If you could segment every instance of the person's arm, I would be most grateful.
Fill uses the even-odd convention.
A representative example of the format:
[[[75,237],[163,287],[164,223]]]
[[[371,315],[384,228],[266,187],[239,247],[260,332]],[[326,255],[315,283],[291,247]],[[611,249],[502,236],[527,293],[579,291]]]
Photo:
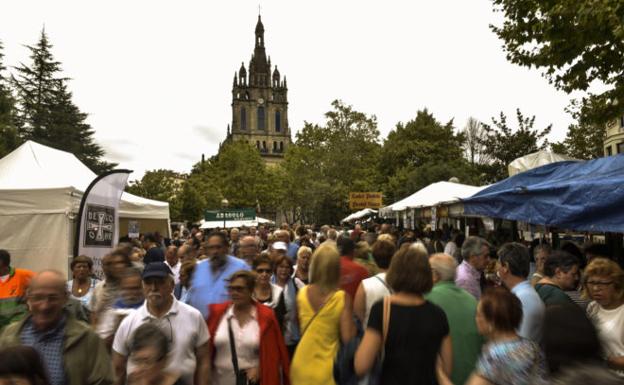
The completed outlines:
[[[343,310],[341,314],[340,323],[340,334],[342,342],[346,343],[354,337],[356,332],[354,323],[353,319],[353,315],[351,299],[349,295],[345,293],[344,296],[344,306]]]
[[[473,373],[470,377],[466,383],[466,385],[494,385],[493,383],[473,372]]]
[[[354,360],[354,369],[357,376],[362,377],[371,370],[381,348],[382,342],[382,336],[376,329],[368,327],[365,332],[362,340],[356,352]]]
[[[200,346],[195,349],[195,354],[197,363],[194,377],[194,381],[195,385],[204,385],[210,383],[211,367],[210,343],[207,342]]]
[[[364,324],[366,323],[365,317],[366,311],[366,293],[361,282],[355,294],[353,307],[353,311],[356,317]]]
[[[440,352],[438,359],[441,368],[443,372],[447,377],[451,377],[452,367],[452,348],[451,339],[450,335],[443,338],[441,345]]]
[[[114,372],[114,376],[115,380],[114,385],[122,385],[125,383],[126,375],[127,357],[113,350],[112,355],[112,363]]]
[[[624,370],[624,356],[612,356],[607,358],[607,362],[608,366],[612,369],[619,370]]]

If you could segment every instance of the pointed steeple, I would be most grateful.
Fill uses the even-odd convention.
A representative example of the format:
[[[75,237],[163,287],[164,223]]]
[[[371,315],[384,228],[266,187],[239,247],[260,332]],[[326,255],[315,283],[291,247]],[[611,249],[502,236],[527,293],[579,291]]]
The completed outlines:
[[[261,16],[259,14],[258,16],[258,21],[255,29],[256,41],[256,47],[260,45],[260,46],[264,46],[264,27],[261,20]]]

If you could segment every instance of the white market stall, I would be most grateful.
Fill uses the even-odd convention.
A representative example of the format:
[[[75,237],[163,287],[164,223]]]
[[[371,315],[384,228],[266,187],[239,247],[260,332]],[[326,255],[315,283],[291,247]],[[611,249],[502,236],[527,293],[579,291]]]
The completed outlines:
[[[576,161],[577,159],[564,155],[545,150],[540,150],[542,151],[535,152],[516,159],[508,165],[508,172],[509,176],[512,176],[528,170],[548,164],[563,161]]]
[[[350,222],[362,219],[377,214],[377,211],[369,208],[364,209],[351,214],[343,219],[342,218],[341,223],[348,222]]]
[[[257,216],[255,220],[227,220],[225,223],[226,228],[236,228],[257,226],[260,224],[274,224],[274,222]],[[206,229],[223,228],[224,222],[223,220],[215,221],[205,221],[203,218],[200,222],[200,229]]]
[[[447,205],[473,195],[488,186],[475,186],[443,181],[429,185],[409,196],[379,210],[379,215],[385,218],[396,218],[397,223],[402,216],[404,223],[408,221],[408,215],[413,219],[413,209],[432,207],[443,204]]]
[[[28,141],[0,160],[0,248],[6,249],[11,253],[13,262],[17,267],[31,269],[36,271],[46,268],[53,268],[64,272],[68,270],[75,234],[75,222],[83,192],[97,175],[78,160],[73,154],[48,147],[32,141]],[[120,204],[120,236],[127,233],[128,221],[139,221],[141,232],[156,231],[169,235],[169,203],[146,199],[127,193],[123,193]]]

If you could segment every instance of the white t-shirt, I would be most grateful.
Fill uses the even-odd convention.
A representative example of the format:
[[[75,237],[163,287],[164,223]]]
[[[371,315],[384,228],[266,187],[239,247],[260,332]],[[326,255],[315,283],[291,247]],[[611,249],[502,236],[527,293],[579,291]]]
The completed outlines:
[[[147,303],[125,317],[121,323],[115,335],[113,346],[114,351],[126,357],[129,355],[129,346],[132,335],[139,326],[147,322],[155,322],[163,331],[172,344],[167,370],[173,373],[179,373],[187,383],[192,383],[196,365],[195,349],[205,344],[210,338],[206,323],[199,311],[194,308],[179,301],[174,298],[170,310],[162,317],[158,319],[148,312]],[[134,368],[131,362],[128,362],[127,373],[131,373]]]
[[[371,308],[372,308],[373,304],[382,299],[386,296],[391,294],[386,282],[386,273],[384,272],[369,278],[360,281],[366,295],[366,304],[365,317],[363,325],[364,329],[366,329]]]
[[[604,309],[597,302],[592,301],[587,308],[588,315],[593,322],[599,333],[605,357],[615,356],[620,357],[624,357],[624,304],[614,309],[610,310]],[[620,370],[614,372],[619,376],[624,377],[624,371]]]

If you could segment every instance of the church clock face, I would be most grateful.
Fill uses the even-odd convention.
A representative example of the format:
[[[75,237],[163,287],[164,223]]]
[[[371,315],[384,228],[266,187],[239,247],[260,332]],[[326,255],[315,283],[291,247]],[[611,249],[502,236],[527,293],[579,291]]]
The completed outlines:
[[[262,105],[264,104],[264,100],[263,98],[259,98],[258,100],[258,104]]]

